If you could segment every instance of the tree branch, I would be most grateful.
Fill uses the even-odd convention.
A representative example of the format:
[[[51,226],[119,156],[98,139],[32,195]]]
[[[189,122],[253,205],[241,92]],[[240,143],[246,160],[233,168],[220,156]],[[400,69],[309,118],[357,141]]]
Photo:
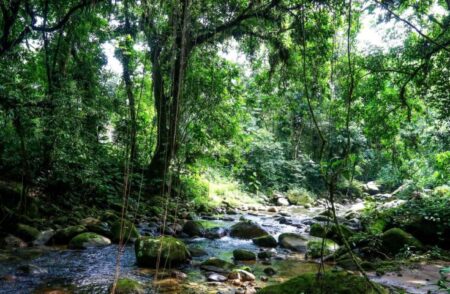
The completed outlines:
[[[263,8],[258,10],[254,10],[253,12],[249,12],[253,6],[252,1],[247,8],[243,10],[241,14],[240,14],[232,20],[220,25],[215,28],[211,28],[206,32],[194,37],[191,45],[198,45],[206,42],[218,34],[226,31],[238,25],[244,21],[256,17],[261,16],[269,11],[280,3],[280,0],[271,0],[267,5],[267,6]]]
[[[438,43],[430,37],[422,32],[413,24],[409,21],[401,17],[392,10],[385,4],[379,0],[374,0],[375,2],[381,6],[393,16],[398,20],[404,23],[410,27],[420,35],[428,41],[445,50],[450,53],[450,50],[446,48],[446,45],[443,45]]]

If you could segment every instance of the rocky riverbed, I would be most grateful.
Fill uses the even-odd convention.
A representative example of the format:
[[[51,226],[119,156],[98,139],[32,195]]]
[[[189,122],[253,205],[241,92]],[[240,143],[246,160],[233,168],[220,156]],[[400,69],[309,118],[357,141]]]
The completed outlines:
[[[137,283],[136,293],[202,293],[245,294],[256,293],[257,289],[273,284],[279,283],[303,273],[317,272],[319,268],[314,247],[320,239],[310,235],[311,224],[323,224],[329,221],[325,208],[325,203],[320,202],[312,207],[296,206],[261,206],[242,207],[238,210],[230,209],[221,214],[201,216],[192,220],[180,220],[178,224],[171,224],[165,229],[166,233],[173,234],[187,246],[191,256],[190,262],[175,266],[160,263],[160,268],[156,270],[137,264],[134,246],[130,241],[120,251],[117,244],[104,243],[99,246],[81,242],[76,244],[72,241],[68,245],[56,246],[43,245],[0,251],[0,293],[108,293],[114,280],[116,269],[121,277]],[[439,278],[439,269],[445,266],[445,263],[417,265],[416,269],[408,267],[394,274],[381,275],[369,271],[369,276],[376,282],[411,293],[440,293],[435,283]],[[338,205],[338,215],[350,230],[358,230],[360,224],[356,214],[365,205],[360,201],[350,205]],[[157,236],[161,225],[154,221],[142,221],[137,225],[140,235]],[[331,253],[337,249],[338,245],[330,240],[325,247]],[[328,268],[337,267],[333,259],[325,263]],[[267,234],[273,237],[254,239]],[[82,249],[84,243],[87,249]]]

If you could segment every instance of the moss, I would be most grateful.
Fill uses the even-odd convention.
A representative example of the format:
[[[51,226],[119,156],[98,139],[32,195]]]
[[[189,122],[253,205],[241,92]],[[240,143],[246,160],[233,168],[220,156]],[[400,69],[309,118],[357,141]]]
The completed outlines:
[[[247,261],[256,260],[256,254],[250,251],[241,249],[237,249],[233,251],[233,256],[236,261]]]
[[[182,229],[183,233],[184,233],[191,237],[199,236],[203,236],[205,234],[205,230],[203,226],[200,222],[190,220],[185,223]]]
[[[265,235],[267,236],[263,236],[255,238],[252,239],[253,243],[259,246],[266,247],[277,247],[277,245],[278,245],[276,240],[273,236],[269,235]]]
[[[124,240],[133,240],[139,237],[140,235],[135,226],[133,223],[127,220],[123,220],[123,226],[122,235]],[[122,222],[119,220],[115,222],[114,222],[111,228],[111,235],[113,242],[119,242],[121,235]]]
[[[339,256],[336,261],[337,265],[345,269],[352,270],[357,270],[358,268],[354,261],[348,252]],[[354,256],[357,262],[361,265],[362,261],[358,256]]]
[[[116,294],[141,294],[145,293],[144,289],[142,284],[137,281],[127,278],[121,278],[117,281],[115,291]]]
[[[309,257],[316,258],[321,256],[322,246],[322,240],[312,240],[307,243],[307,254]],[[337,250],[340,246],[338,244],[331,240],[325,239],[324,242],[323,255],[325,256],[330,254]]]
[[[102,236],[95,233],[90,232],[86,232],[78,235],[73,238],[72,239],[69,243],[69,247],[75,249],[84,249],[88,247],[103,246],[111,244],[110,240],[105,237]]]
[[[327,238],[337,242],[339,244],[343,244],[343,241],[339,234],[338,229],[339,228],[335,225],[331,225],[329,233],[328,231],[326,235]],[[341,230],[343,237],[348,240],[350,238],[354,235],[354,232],[347,227],[348,226],[342,225],[340,223],[339,227]]]
[[[213,267],[231,271],[232,270],[236,268],[237,267],[233,264],[224,260],[216,258],[210,258],[200,264],[202,268]]]
[[[367,231],[373,234],[380,234],[386,229],[387,225],[388,224],[386,220],[382,218],[378,218],[371,222],[367,227]]]
[[[142,237],[138,239],[135,245],[135,252],[138,265],[142,266],[155,267],[159,258],[160,264],[175,265],[185,263],[190,258],[190,254],[186,246],[182,241],[172,237],[166,236],[161,237]]]
[[[308,273],[289,280],[283,283],[266,287],[259,291],[258,294],[316,294],[323,293],[346,294],[350,293],[357,294],[372,294],[377,292],[361,277],[342,272],[325,272],[324,276],[320,279],[317,279],[316,273]],[[380,287],[382,286],[377,286],[382,293],[388,293],[388,291]]]
[[[35,240],[39,236],[40,232],[35,228],[31,226],[23,224],[18,224],[16,230],[15,235],[16,235],[21,238],[25,241],[30,242]]]
[[[55,235],[53,236],[49,242],[51,244],[57,244],[55,245],[62,244],[68,244],[68,243],[73,237],[86,231],[86,227],[81,225],[76,225],[78,226],[71,226],[57,231]]]
[[[315,223],[310,226],[310,235],[313,236],[322,238],[326,236],[327,231],[325,227],[318,223]]]
[[[398,228],[392,228],[383,233],[382,237],[382,245],[385,250],[389,253],[394,255],[400,252],[405,246],[412,247],[418,249],[422,248],[422,244],[415,238],[410,234]]]

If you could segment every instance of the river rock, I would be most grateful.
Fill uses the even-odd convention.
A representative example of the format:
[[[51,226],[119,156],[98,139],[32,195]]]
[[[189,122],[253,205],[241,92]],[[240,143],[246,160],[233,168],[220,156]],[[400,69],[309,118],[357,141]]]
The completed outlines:
[[[48,230],[40,232],[38,236],[32,243],[35,246],[40,246],[44,245],[49,242],[50,239],[55,235],[55,231],[53,229],[49,229],[51,230]]]
[[[192,246],[188,248],[188,249],[192,257],[199,257],[208,255],[208,253],[203,249],[199,247],[192,247]]]
[[[235,265],[229,262],[216,258],[210,258],[205,261],[201,263],[200,268],[207,271],[211,271],[219,273],[227,273],[227,274],[235,268]]]
[[[268,267],[263,270],[263,271],[266,275],[271,276],[275,275],[277,273],[276,270],[271,267]]]
[[[3,249],[11,249],[22,248],[27,247],[27,243],[21,239],[15,236],[11,235],[7,235],[7,236],[0,239],[0,248]]]
[[[119,242],[122,236],[123,241],[129,241],[134,242],[140,236],[138,231],[133,223],[127,220],[123,220],[123,222],[121,220],[115,221],[111,227],[111,237],[113,242]]]
[[[111,240],[107,238],[98,234],[90,232],[86,232],[78,235],[73,238],[69,243],[69,247],[73,249],[84,249],[92,247],[98,247],[105,246],[111,244]]]
[[[228,280],[228,278],[222,275],[216,273],[212,273],[208,275],[207,278],[208,281],[219,282],[224,282]]]
[[[310,240],[307,244],[307,255],[312,258],[317,258],[321,256],[322,250],[322,240]],[[339,248],[339,245],[333,241],[328,239],[324,239],[323,248],[323,255],[325,256],[329,255],[334,252]]]
[[[300,235],[293,233],[284,233],[279,236],[278,241],[281,247],[295,251],[300,252],[306,252],[307,248],[307,239],[304,237]]]
[[[253,243],[257,245],[257,246],[266,247],[275,247],[278,245],[276,240],[273,236],[269,235],[264,235],[266,236],[263,236],[255,238],[252,239]]]
[[[209,239],[219,239],[225,236],[226,236],[228,231],[226,229],[218,227],[214,227],[214,228],[207,229],[205,232],[205,237]]]
[[[256,256],[255,253],[252,252],[247,250],[241,249],[237,249],[233,251],[233,254],[234,260],[239,261],[247,261],[256,260]]]
[[[68,244],[72,238],[84,232],[87,230],[85,226],[81,225],[76,225],[78,226],[71,226],[63,229],[57,230],[55,234],[47,243],[49,245],[55,245]]]
[[[139,282],[132,279],[126,278],[119,278],[116,284],[115,291],[116,294],[143,294],[145,293],[144,286]],[[110,291],[112,291],[112,287],[111,285]]]
[[[31,226],[24,224],[18,223],[15,232],[15,234],[23,240],[27,242],[31,242],[35,240],[39,236],[40,232],[35,228]]]
[[[289,206],[289,202],[287,198],[277,198],[276,203],[279,206]]]
[[[397,254],[399,252],[406,246],[412,247],[416,249],[422,248],[422,244],[415,238],[410,234],[398,228],[392,228],[383,233],[381,238],[382,240],[382,245],[385,250],[389,253],[393,255]]]
[[[135,246],[135,253],[138,265],[140,266],[155,267],[158,260],[158,255],[160,258],[160,264],[177,265],[187,262],[190,258],[190,254],[186,246],[182,241],[173,237],[165,236],[160,237],[142,237],[137,240]]]
[[[189,220],[183,225],[182,232],[189,236],[190,237],[194,237],[203,236],[205,232],[205,230],[201,222],[197,221]]]
[[[242,239],[251,239],[266,235],[268,234],[266,231],[257,224],[250,221],[240,221],[231,227],[230,236]]]
[[[374,195],[378,193],[379,193],[380,190],[379,187],[376,182],[372,181],[368,182],[363,186],[364,191],[370,194],[370,195]]]

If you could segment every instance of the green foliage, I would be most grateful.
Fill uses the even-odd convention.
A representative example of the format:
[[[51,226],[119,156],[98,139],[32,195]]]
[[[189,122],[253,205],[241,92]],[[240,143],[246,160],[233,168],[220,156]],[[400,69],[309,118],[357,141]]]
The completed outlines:
[[[288,199],[291,204],[300,205],[304,205],[312,203],[316,197],[313,193],[309,191],[304,188],[295,188],[288,190],[286,194]]]

